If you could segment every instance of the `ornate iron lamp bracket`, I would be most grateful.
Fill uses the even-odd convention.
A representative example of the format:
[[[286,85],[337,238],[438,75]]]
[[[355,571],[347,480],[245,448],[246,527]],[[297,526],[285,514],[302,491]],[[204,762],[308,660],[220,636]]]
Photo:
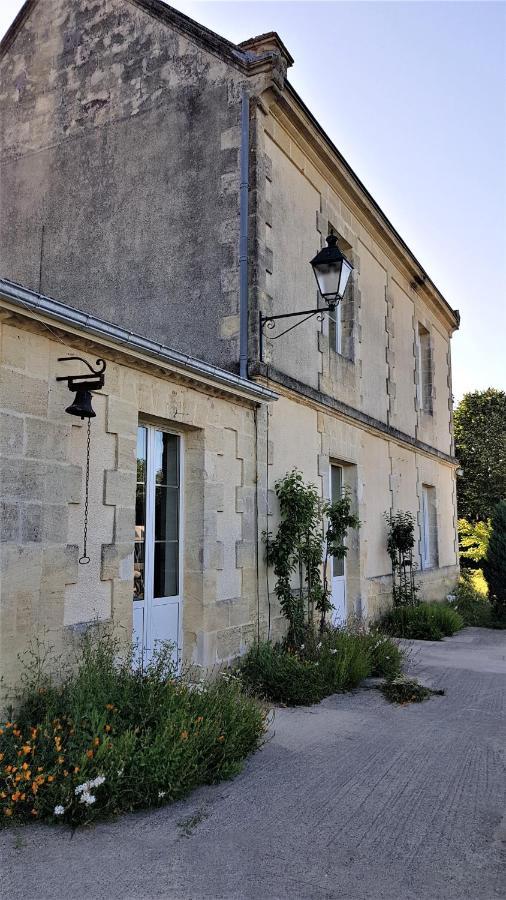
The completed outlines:
[[[263,340],[266,328],[270,330],[274,329],[278,320],[304,316],[305,318],[297,322],[278,334],[272,337],[271,340],[276,340],[293,330],[311,318],[316,317],[318,321],[323,321],[325,312],[335,312],[340,302],[339,300],[334,304],[330,304],[327,306],[319,308],[269,316],[264,316],[260,311],[259,318],[259,349],[260,361],[263,361]]]

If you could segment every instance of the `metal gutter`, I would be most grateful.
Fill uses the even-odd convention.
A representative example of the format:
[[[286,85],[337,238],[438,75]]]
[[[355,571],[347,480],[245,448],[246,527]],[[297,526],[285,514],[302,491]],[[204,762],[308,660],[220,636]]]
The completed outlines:
[[[26,288],[7,279],[0,278],[0,297],[21,308],[28,309],[42,313],[59,322],[76,327],[86,333],[102,338],[107,338],[120,345],[146,354],[157,359],[183,369],[187,373],[211,379],[218,384],[246,395],[261,402],[267,402],[278,399],[276,393],[240,376],[194,358],[101,319]]]
[[[249,94],[245,88],[242,95],[241,118],[240,184],[240,246],[239,250],[240,284],[239,298],[240,314],[240,377],[248,379],[248,212],[249,190]]]

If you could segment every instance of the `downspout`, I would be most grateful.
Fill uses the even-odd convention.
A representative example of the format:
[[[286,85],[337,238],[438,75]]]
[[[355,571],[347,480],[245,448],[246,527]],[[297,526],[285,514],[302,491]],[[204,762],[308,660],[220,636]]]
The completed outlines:
[[[247,379],[248,375],[248,229],[249,177],[249,93],[243,88],[241,114],[241,140],[240,163],[240,238],[239,259],[240,275],[239,302],[240,306],[239,310],[240,316],[239,328],[240,336],[240,377]]]

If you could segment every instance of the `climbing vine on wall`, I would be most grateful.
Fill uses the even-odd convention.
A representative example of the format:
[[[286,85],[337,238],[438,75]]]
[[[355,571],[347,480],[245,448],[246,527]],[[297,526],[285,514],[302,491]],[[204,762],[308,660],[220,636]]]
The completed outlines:
[[[415,520],[411,512],[398,511],[384,514],[387,525],[387,549],[392,565],[393,587],[393,600],[394,606],[412,606],[418,604],[418,587],[415,582],[415,574],[416,568],[413,558],[413,550],[415,542],[414,529]]]
[[[267,561],[273,567],[276,578],[275,591],[280,603],[281,610],[288,622],[287,644],[297,649],[307,637],[308,631],[314,634],[316,619],[321,631],[325,628],[327,615],[332,607],[328,579],[328,561],[333,555],[343,559],[348,551],[345,542],[348,529],[360,527],[357,517],[351,514],[351,498],[348,492],[332,504],[322,502],[314,485],[305,484],[301,473],[295,469],[276,482],[275,489],[280,511],[280,523],[275,537],[269,532],[264,533]]]

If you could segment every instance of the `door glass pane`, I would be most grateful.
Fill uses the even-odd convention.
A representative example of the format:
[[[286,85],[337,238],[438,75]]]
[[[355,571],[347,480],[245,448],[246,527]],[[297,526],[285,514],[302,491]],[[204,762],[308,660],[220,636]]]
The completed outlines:
[[[155,540],[160,540],[177,541],[178,537],[178,523],[179,489],[176,487],[166,487],[162,485],[157,485],[155,497]]]
[[[167,485],[178,487],[179,481],[178,436],[159,431],[155,431],[155,478],[156,484]]]
[[[176,596],[178,592],[179,547],[177,542],[168,542],[156,541],[154,553],[154,598]]]
[[[134,562],[134,600],[144,600],[144,570],[145,550],[144,546],[145,536],[146,486],[147,438],[147,428],[141,425],[137,432],[137,473],[136,496]]]

